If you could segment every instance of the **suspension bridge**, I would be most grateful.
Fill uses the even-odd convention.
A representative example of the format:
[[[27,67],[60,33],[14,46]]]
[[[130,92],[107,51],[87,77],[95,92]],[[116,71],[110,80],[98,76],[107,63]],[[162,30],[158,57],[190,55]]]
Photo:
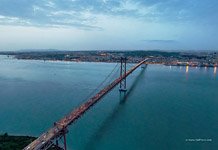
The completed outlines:
[[[58,121],[54,123],[53,127],[52,127],[47,131],[45,132],[35,140],[23,149],[24,150],[46,150],[52,147],[58,149],[63,150],[67,150],[66,137],[67,132],[68,134],[68,126],[72,124],[78,119],[93,106],[104,96],[109,92],[116,86],[120,83],[120,92],[125,92],[126,90],[126,78],[134,71],[139,67],[144,64],[149,59],[145,59],[140,62],[127,71],[126,68],[126,63],[127,59],[122,57],[121,59],[120,72],[120,76],[116,79],[107,85],[96,94],[71,112]],[[60,143],[61,140],[63,140],[63,143]]]

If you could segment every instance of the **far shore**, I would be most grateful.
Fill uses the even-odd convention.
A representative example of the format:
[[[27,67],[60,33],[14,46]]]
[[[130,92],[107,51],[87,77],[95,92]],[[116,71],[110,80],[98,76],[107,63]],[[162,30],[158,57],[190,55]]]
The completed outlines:
[[[161,51],[147,51],[139,50],[137,51],[50,51],[28,52],[0,52],[0,55],[4,55],[9,58],[14,58],[20,60],[38,60],[42,61],[61,62],[75,62],[82,63],[80,62],[89,63],[119,63],[121,57],[127,57],[127,63],[134,63],[132,64],[138,63],[144,59],[149,58],[146,64],[156,64],[170,66],[178,66],[201,67],[218,67],[218,52],[186,52],[180,51],[182,52],[175,51],[177,52]]]

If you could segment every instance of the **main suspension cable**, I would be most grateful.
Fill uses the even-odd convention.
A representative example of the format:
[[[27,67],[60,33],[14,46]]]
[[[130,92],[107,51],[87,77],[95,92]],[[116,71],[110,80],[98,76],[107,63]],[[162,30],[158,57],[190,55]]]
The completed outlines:
[[[118,65],[120,64],[118,63],[117,63],[110,73],[106,76],[104,80],[91,92],[90,93],[83,101],[83,102],[87,100],[89,98],[94,94],[95,94],[100,87],[102,87],[102,84],[103,86],[105,82],[106,84],[106,82],[114,72],[118,66],[118,70],[119,69]]]

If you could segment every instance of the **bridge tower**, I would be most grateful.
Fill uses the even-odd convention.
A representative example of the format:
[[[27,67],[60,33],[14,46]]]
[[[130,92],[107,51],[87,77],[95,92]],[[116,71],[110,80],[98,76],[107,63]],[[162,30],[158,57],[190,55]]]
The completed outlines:
[[[121,79],[123,75],[126,75],[126,64],[127,58],[125,57],[121,57],[120,72],[120,77]],[[119,91],[122,92],[126,92],[127,91],[126,86],[126,77],[124,77],[120,82],[120,87]]]

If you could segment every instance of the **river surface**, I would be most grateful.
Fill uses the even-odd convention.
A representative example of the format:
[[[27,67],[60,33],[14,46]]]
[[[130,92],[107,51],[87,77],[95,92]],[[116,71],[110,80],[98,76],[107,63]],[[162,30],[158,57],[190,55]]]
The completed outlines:
[[[159,65],[150,65],[145,69],[139,68],[132,74],[128,78],[127,86],[128,90],[126,94],[119,95],[118,86],[106,96],[80,119],[74,124],[69,127],[69,134],[67,134],[67,142],[70,150],[207,150],[217,150],[218,146],[218,77],[215,68],[198,68],[174,67]],[[82,103],[93,90],[100,84],[116,65],[115,63],[58,62],[30,60],[17,60],[4,56],[0,56],[0,133],[8,132],[9,134],[38,136],[54,124],[53,123]]]

